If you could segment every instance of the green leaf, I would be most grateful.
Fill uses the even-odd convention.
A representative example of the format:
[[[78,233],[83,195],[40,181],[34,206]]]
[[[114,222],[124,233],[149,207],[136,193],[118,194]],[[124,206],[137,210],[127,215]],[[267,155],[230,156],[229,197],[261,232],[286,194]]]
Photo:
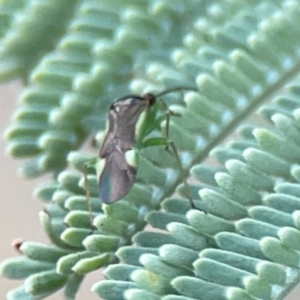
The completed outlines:
[[[20,251],[29,258],[33,260],[42,261],[52,263],[56,263],[59,258],[63,256],[67,255],[71,252],[54,246],[47,246],[40,243],[34,242],[23,242],[21,246]]]
[[[43,272],[32,275],[26,279],[24,283],[25,289],[27,292],[33,295],[45,294],[49,294],[54,292],[56,291],[65,285],[67,280],[67,277],[56,273],[55,271],[45,271],[47,272]]]
[[[85,258],[80,260],[72,269],[72,270],[78,274],[86,274],[92,271],[96,270],[105,266],[111,261],[111,258],[109,254],[103,254],[101,255],[95,256],[91,258]]]
[[[6,132],[8,153],[23,160],[21,175],[31,179],[49,173],[51,180],[35,190],[35,194],[44,202],[45,208],[40,214],[41,222],[52,244],[48,246],[33,242],[24,242],[20,249],[25,257],[2,262],[3,276],[25,279],[25,285],[8,293],[8,299],[43,299],[62,287],[66,298],[74,299],[82,281],[84,274],[108,265],[104,272],[109,279],[93,285],[94,292],[106,299],[160,299],[164,300],[213,299],[227,300],[282,299],[299,283],[299,253],[300,137],[299,27],[300,9],[297,0],[265,1],[188,1],[92,0],[72,1],[15,1],[3,0],[0,5],[0,81],[19,77],[25,83],[12,122]],[[169,139],[175,143],[183,169],[182,175],[174,156],[164,150],[167,125],[164,106],[160,100],[139,120],[135,138],[139,158],[136,162],[137,173],[133,187],[123,200],[110,205],[102,205],[98,190],[99,170],[96,156],[103,141],[108,112],[113,99],[132,93],[140,95],[150,92],[155,94],[181,86],[192,87],[189,91],[168,93],[160,97],[172,112],[169,124]],[[187,177],[191,194],[197,208],[204,210],[206,214],[191,208],[187,190],[181,177]],[[96,143],[89,141],[97,132]],[[155,147],[141,148],[144,139],[146,145]],[[126,153],[128,160],[135,149]],[[96,228],[91,229],[92,218]],[[149,231],[151,227],[160,231]]]
[[[2,262],[0,266],[0,270],[1,274],[9,278],[16,279],[24,279],[29,276],[36,273],[47,270],[52,270],[55,266],[53,263],[37,261],[31,260],[24,257],[18,257],[20,258],[8,259]]]

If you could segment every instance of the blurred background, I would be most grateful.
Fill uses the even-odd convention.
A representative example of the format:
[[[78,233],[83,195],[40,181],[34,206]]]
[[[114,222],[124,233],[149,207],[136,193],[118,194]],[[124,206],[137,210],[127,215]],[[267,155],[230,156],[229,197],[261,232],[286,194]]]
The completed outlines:
[[[0,261],[11,257],[20,255],[10,244],[19,237],[24,240],[48,243],[48,240],[39,223],[38,212],[43,209],[41,202],[33,198],[32,194],[33,190],[39,182],[42,182],[45,178],[33,181],[26,181],[19,177],[17,170],[21,163],[20,161],[16,161],[4,153],[6,145],[3,135],[5,129],[9,123],[17,104],[17,99],[22,86],[19,82],[14,82],[0,87],[0,131],[1,135],[0,144],[0,195],[2,195],[0,200],[1,204],[0,217],[0,234],[1,238],[0,247]],[[87,299],[92,300],[101,299],[90,291],[92,284],[102,279],[101,272],[97,271],[90,274],[84,282],[77,299]],[[22,284],[22,282],[9,280],[5,278],[0,278],[0,299],[6,299],[6,294],[9,290]],[[285,300],[300,300],[300,287],[297,288]],[[62,294],[59,292],[46,299],[53,300],[59,300],[63,299]]]

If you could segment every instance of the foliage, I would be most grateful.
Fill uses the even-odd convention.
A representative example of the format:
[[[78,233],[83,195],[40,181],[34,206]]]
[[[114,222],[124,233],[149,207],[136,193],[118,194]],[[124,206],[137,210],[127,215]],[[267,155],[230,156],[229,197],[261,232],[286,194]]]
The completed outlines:
[[[190,299],[223,300],[283,299],[299,281],[300,196],[300,96],[299,67],[300,15],[299,0],[200,1],[186,0],[163,1],[129,0],[62,0],[3,0],[0,4],[0,77],[2,81],[20,77],[24,83],[24,89],[20,96],[20,106],[6,134],[10,155],[24,159],[22,173],[27,179],[53,173],[53,181],[38,187],[35,192],[45,204],[45,210],[40,213],[40,220],[51,241],[51,246],[33,242],[25,242],[19,247],[24,256],[1,262],[1,273],[7,277],[24,280],[24,284],[9,293],[8,299],[42,299],[62,288],[66,299],[74,299],[86,273],[105,267],[106,280],[94,284],[93,290],[104,299],[139,299],[186,300]],[[185,93],[183,98],[175,93],[164,97],[181,116],[171,118],[170,130],[171,138],[177,145],[196,205],[208,213],[190,209],[173,156],[159,146],[141,151],[137,182],[126,198],[109,206],[102,205],[98,197],[97,176],[91,171],[88,176],[91,191],[95,230],[91,233],[89,214],[86,203],[83,169],[84,163],[95,156],[96,151],[83,152],[82,148],[89,136],[96,134],[99,145],[105,126],[108,107],[112,100],[127,93],[159,92],[164,89],[184,85],[193,86],[199,91]],[[250,126],[245,123],[257,108],[268,124],[262,125],[255,118]],[[221,146],[222,141],[237,127],[238,137]],[[203,163],[210,152],[218,164]],[[161,135],[166,125],[163,121],[153,135]],[[160,230],[155,232],[144,229],[147,224]]]

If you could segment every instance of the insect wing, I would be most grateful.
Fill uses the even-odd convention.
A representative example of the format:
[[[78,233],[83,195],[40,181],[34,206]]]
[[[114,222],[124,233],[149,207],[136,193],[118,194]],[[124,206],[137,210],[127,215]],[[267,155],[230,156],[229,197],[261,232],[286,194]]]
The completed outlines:
[[[99,186],[100,196],[103,202],[109,204],[117,201],[124,197],[129,191],[134,183],[136,174],[136,169],[128,164],[123,153],[115,149],[110,155],[106,157],[104,167],[100,176],[99,182]]]
[[[99,154],[100,158],[106,158],[109,154],[111,152],[112,144],[112,138],[113,140],[112,134],[108,131],[105,136],[102,145],[101,149]]]

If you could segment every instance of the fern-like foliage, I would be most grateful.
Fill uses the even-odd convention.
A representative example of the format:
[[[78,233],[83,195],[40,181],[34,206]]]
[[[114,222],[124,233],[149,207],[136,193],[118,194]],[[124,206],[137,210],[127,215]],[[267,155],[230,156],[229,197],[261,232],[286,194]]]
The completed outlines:
[[[94,284],[93,289],[102,299],[225,300],[283,299],[299,282],[300,274],[300,182],[300,82],[298,75],[300,64],[300,2],[295,0],[244,0],[209,1],[177,0],[172,1],[120,0],[65,0],[61,1],[5,0],[0,3],[0,77],[3,81],[16,77],[24,79],[24,89],[20,97],[20,106],[6,134],[11,155],[25,160],[21,171],[26,178],[33,178],[49,172],[53,174],[53,181],[38,187],[35,192],[45,204],[45,210],[40,213],[40,220],[51,241],[51,245],[25,241],[21,246],[22,257],[2,261],[1,271],[4,276],[24,280],[24,285],[8,293],[8,299],[42,299],[62,288],[66,299],[74,299],[85,274],[103,267],[107,280]],[[99,141],[104,131],[109,104],[115,98],[129,93],[157,92],[167,88],[184,85],[193,86],[199,91],[185,93],[184,97],[171,94],[165,97],[173,110],[182,116],[171,118],[170,137],[177,145],[196,205],[208,213],[190,209],[174,157],[161,147],[142,148],[136,183],[125,199],[108,206],[102,205],[98,197],[97,176],[91,171],[88,175],[95,229],[91,232],[83,172],[85,163],[95,156],[96,152],[83,152],[81,148],[88,137],[98,131]],[[266,121],[264,125],[244,123],[257,109]],[[221,147],[222,141],[239,125],[236,139]],[[216,163],[202,163],[211,151]],[[144,230],[147,223],[160,231]],[[165,126],[163,121],[155,134],[161,134]]]

